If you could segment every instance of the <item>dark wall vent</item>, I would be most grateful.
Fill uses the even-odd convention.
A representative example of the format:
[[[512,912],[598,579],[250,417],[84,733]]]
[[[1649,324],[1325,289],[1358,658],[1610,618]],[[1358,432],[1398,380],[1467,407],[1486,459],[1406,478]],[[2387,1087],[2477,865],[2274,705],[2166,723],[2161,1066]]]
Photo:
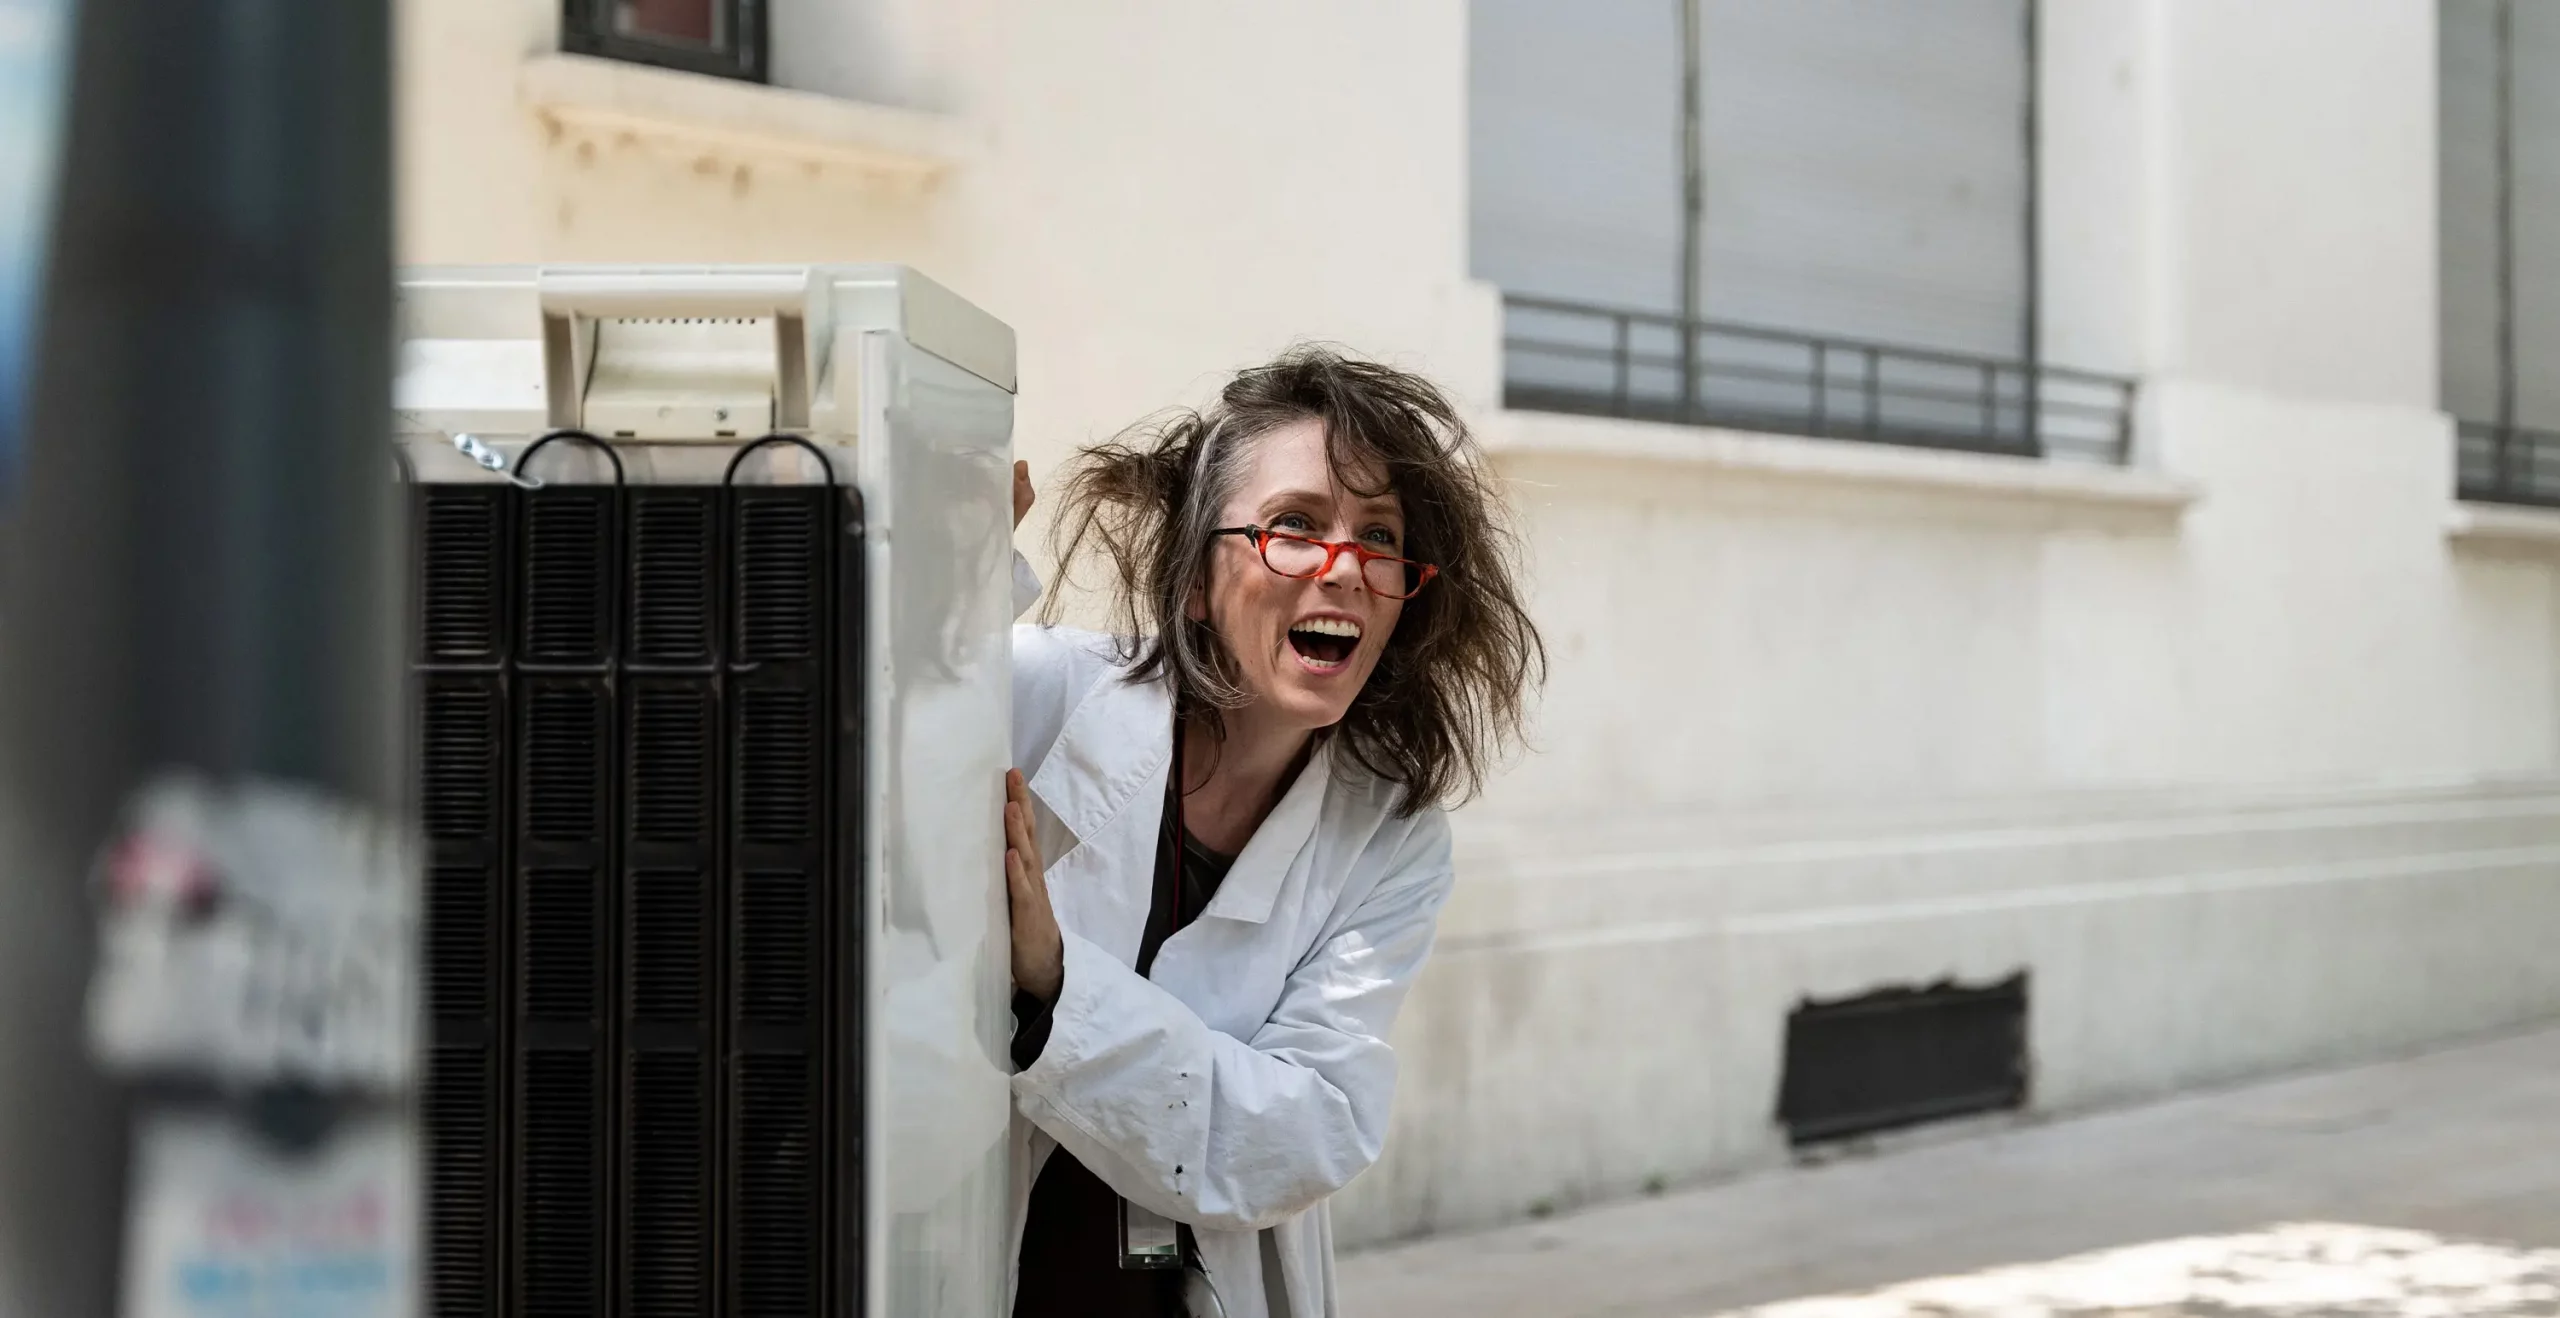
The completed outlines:
[[[428,1296],[438,1318],[597,1318],[857,1315],[861,1306],[859,763],[861,600],[859,502],[830,488],[418,486],[418,680],[422,814],[430,845],[426,976],[434,1033],[422,1105],[428,1140]]]
[[[2024,971],[1995,984],[1967,986],[1947,982],[1923,988],[1895,988],[1830,1002],[1806,1001],[1788,1019],[1778,1116],[1796,1145],[1884,1131],[1962,1115],[2023,1107],[2028,1093],[2028,978]]]

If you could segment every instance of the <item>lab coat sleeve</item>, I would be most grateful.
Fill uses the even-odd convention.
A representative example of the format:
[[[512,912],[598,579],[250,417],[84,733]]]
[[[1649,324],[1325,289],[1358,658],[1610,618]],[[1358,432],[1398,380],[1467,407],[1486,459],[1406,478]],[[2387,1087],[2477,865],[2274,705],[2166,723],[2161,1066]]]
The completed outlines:
[[[1012,555],[1012,588],[1017,620],[1027,613],[1039,600],[1045,588],[1031,561],[1017,548]]]
[[[1340,1189],[1375,1162],[1382,1149],[1397,1074],[1386,1037],[1411,981],[1428,954],[1452,880],[1442,851],[1432,866],[1387,877],[1336,933],[1303,959],[1269,1018],[1247,1041],[1212,1029],[1182,1002],[1073,932],[1065,934],[1065,974],[1048,1041],[1037,1062],[1014,1077],[1018,1109],[1120,1194],[1173,1220],[1213,1229],[1260,1230],[1287,1220]]]

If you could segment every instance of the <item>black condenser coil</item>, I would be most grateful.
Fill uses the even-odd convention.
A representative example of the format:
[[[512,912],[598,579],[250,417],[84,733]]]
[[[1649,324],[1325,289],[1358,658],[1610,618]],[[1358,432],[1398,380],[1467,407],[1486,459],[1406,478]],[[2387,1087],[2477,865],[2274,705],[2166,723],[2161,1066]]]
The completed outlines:
[[[429,1310],[444,1318],[851,1315],[860,1307],[861,1124],[859,682],[863,621],[860,501],[846,485],[626,485],[616,457],[611,484],[427,484],[417,487],[416,691],[427,868],[430,1053],[425,1090]],[[613,450],[581,432],[546,441]]]

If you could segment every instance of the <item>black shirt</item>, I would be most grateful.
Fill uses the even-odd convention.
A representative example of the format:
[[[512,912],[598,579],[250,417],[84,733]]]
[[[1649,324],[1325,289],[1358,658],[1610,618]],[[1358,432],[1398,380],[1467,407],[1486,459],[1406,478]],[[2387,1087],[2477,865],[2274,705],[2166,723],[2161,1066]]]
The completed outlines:
[[[1182,1271],[1120,1268],[1119,1196],[1062,1148],[1049,1157],[1031,1193],[1021,1249],[1014,1318],[1181,1318]],[[1137,961],[1139,974],[1147,974],[1163,941],[1206,908],[1235,859],[1210,850],[1184,831],[1178,874],[1166,883],[1170,848],[1161,848],[1151,906]],[[1054,1005],[1017,990],[1012,1004],[1017,1026],[1010,1051],[1017,1066],[1025,1069],[1038,1060],[1051,1033]]]

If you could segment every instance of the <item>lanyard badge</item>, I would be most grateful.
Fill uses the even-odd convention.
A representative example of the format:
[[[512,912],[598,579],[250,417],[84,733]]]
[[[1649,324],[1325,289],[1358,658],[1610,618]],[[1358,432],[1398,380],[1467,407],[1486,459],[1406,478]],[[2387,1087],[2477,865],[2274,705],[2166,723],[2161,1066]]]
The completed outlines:
[[[1124,1269],[1147,1270],[1181,1268],[1184,1264],[1177,1223],[1123,1198],[1119,1202],[1120,1266]]]

